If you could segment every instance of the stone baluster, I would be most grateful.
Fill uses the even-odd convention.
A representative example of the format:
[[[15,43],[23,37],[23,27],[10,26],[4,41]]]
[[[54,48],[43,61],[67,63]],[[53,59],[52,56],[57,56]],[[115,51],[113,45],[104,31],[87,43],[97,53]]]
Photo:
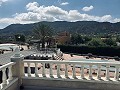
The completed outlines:
[[[109,80],[109,67],[111,66],[107,65],[106,66],[106,80]]]
[[[73,72],[72,77],[75,78],[76,78],[76,73],[75,68],[75,64],[73,64],[73,69],[72,67]]]
[[[92,64],[90,64],[89,67],[89,79],[92,80]]]
[[[2,83],[3,87],[7,85],[7,81],[6,72],[6,68],[4,69],[2,69],[2,74],[3,72],[2,76],[2,80],[3,82]]]
[[[117,66],[115,66],[115,73],[114,78],[117,82],[119,79],[119,67]]]
[[[46,77],[45,72],[45,63],[42,63],[42,67],[43,65],[42,70],[42,76],[45,77]]]
[[[30,63],[29,62],[27,63],[28,67],[28,76],[31,76],[31,72]]]
[[[38,77],[39,76],[38,73],[38,63],[35,62],[35,76]]]
[[[61,77],[60,74],[60,64],[57,64],[57,77],[60,78]]]
[[[97,74],[97,79],[100,80],[101,78],[101,65],[100,64],[96,67],[98,67]]]
[[[52,65],[52,63],[50,63],[50,75],[51,79],[53,76]]]
[[[84,64],[82,64],[81,67],[81,79],[84,79]]]
[[[12,66],[9,66],[8,69],[9,70],[8,74],[9,80],[8,78],[9,82],[13,79],[12,74]]]
[[[65,77],[68,78],[68,67],[66,63],[65,66]]]
[[[1,84],[0,86],[0,90],[2,90]]]

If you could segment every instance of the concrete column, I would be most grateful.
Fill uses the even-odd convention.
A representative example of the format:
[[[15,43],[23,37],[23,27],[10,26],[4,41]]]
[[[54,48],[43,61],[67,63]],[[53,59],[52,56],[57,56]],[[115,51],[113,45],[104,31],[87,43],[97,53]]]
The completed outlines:
[[[22,62],[24,58],[24,56],[20,54],[20,52],[18,48],[15,50],[16,54],[15,55],[11,57],[11,62],[16,62],[16,64],[12,66],[12,71],[13,77],[17,77],[19,80],[19,85],[23,84],[22,83],[22,76],[24,76],[24,63]]]

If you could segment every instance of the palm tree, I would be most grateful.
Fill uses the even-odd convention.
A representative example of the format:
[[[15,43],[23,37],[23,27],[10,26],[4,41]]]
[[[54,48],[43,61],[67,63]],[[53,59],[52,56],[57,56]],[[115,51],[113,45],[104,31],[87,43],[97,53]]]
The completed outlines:
[[[37,24],[39,25],[35,26],[34,31],[33,29],[34,36],[42,42],[42,48],[45,48],[45,42],[46,38],[51,37],[52,37],[52,28],[50,26],[43,24]],[[40,42],[38,46],[40,49]]]

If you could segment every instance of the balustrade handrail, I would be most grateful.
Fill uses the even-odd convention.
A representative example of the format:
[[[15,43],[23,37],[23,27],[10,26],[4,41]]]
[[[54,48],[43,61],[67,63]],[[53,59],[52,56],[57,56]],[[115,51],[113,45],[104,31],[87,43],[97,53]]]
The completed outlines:
[[[119,66],[120,64],[120,62],[117,61],[113,62],[93,62],[79,61],[62,61],[48,60],[25,60],[25,59],[22,61],[28,63],[26,62],[34,63],[36,62],[41,63],[50,63],[63,64],[81,64],[94,65],[106,65]]]
[[[8,63],[4,65],[0,66],[0,72],[2,69],[9,68],[7,67],[11,66],[15,64],[15,62],[11,62],[9,63]]]

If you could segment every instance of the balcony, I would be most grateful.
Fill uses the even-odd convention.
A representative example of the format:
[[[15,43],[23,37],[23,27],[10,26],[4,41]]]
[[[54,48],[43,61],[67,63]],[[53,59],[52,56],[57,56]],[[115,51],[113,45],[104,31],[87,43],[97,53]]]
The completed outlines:
[[[0,85],[0,90],[20,90],[21,87],[21,90],[40,90],[41,87],[41,89],[50,90],[64,90],[68,89],[73,90],[114,90],[119,90],[120,86],[120,81],[119,75],[120,69],[120,62],[116,61],[117,62],[94,62],[76,61],[68,61],[44,60],[28,60],[23,58],[25,57],[17,52],[14,56],[11,57],[11,62],[4,65],[0,67],[0,71],[2,71],[2,82]],[[79,69],[80,72],[76,72],[76,69]],[[104,75],[101,74],[101,72],[104,72]],[[111,76],[111,72],[112,74],[114,76]],[[27,67],[27,70],[24,68]],[[87,70],[87,73],[84,72]],[[48,65],[47,67],[45,66]],[[7,75],[6,73],[7,71]]]

